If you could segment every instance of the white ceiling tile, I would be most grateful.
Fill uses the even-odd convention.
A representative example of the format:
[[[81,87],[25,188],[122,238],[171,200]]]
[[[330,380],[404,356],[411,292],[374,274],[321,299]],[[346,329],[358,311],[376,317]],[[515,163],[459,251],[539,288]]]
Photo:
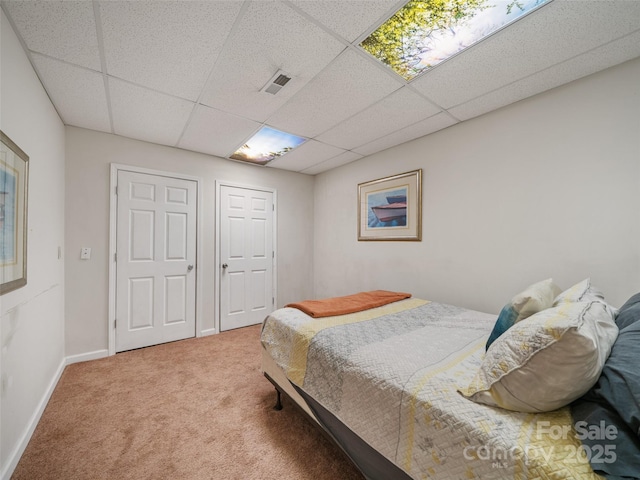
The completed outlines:
[[[176,144],[195,105],[191,102],[152,91],[113,78],[109,78],[109,87],[114,127],[114,133],[136,139],[172,146]]]
[[[2,4],[13,20],[27,46],[31,50],[75,64],[99,71],[101,67],[96,27],[92,2],[86,1],[43,1],[3,0]]]
[[[318,140],[347,149],[352,149],[413,124],[422,119],[436,114],[441,110],[408,87],[403,87],[372,106],[341,123],[317,137]]]
[[[199,104],[179,144],[179,147],[187,149],[224,157],[231,153],[256,131],[260,128],[261,124],[253,121],[204,106]]]
[[[310,139],[302,145],[294,150],[270,162],[268,166],[274,167],[287,170],[300,171],[315,165],[325,160],[342,154],[344,150]]]
[[[39,76],[63,121],[67,125],[72,125],[95,130],[109,132],[111,131],[105,88],[102,74],[37,54],[32,55],[33,60]]]
[[[640,22],[640,2],[623,2],[594,0],[576,1],[555,0],[467,50],[427,72],[412,83],[415,88],[443,108],[450,108],[532,74],[551,65],[564,61],[638,29]],[[506,2],[499,2],[500,7]]]
[[[502,107],[528,97],[556,87],[601,70],[640,56],[640,32],[628,36],[549,68],[472,100],[449,110],[450,113],[461,120],[466,120]]]
[[[347,151],[342,154],[324,161],[301,171],[303,173],[311,175],[315,175],[347,164],[362,158],[362,155],[356,153],[351,151]]]
[[[355,41],[359,37],[370,30],[372,26],[382,22],[392,15],[403,2],[396,0],[316,0],[312,1],[306,0],[295,0],[291,2],[321,23],[350,42]]]
[[[363,155],[369,155],[429,134],[448,127],[458,122],[449,115],[443,112],[398,131],[355,149],[354,151]]]
[[[348,49],[286,104],[267,120],[269,124],[286,131],[309,137],[314,137],[382,99],[400,87],[402,83],[379,68],[375,63]]]
[[[102,1],[100,6],[107,71],[111,75],[167,93],[191,100],[197,100],[241,7],[243,2],[217,1],[173,1],[137,0],[133,1]],[[135,41],[123,41],[123,39],[138,39]]]
[[[201,99],[201,103],[262,122],[297,92],[315,75],[334,59],[346,47],[336,39],[293,9],[283,4],[274,2],[253,2],[246,11],[219,59]],[[267,82],[280,69],[293,78],[277,95],[260,92]]]
[[[234,0],[117,0],[0,0],[3,11],[13,24],[64,123],[99,130],[108,130],[111,123],[116,134],[153,142],[221,156],[227,155],[263,124],[310,138],[306,144],[269,164],[274,167],[315,174],[443,128],[633,58],[640,56],[640,0],[553,0],[536,11],[412,81],[410,85],[356,45],[359,41],[404,4],[404,0]],[[278,69],[294,77],[276,96],[258,92]],[[496,0],[489,2],[503,7],[512,0]],[[100,75],[103,63],[107,69],[107,78]],[[445,107],[449,112],[435,113]]]

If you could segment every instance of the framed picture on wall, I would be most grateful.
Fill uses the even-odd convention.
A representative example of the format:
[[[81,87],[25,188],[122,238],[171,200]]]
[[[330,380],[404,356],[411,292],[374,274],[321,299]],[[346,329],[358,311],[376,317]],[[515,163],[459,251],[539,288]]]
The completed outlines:
[[[422,170],[417,170],[358,184],[358,241],[421,241],[422,231],[421,218],[422,194],[421,190],[422,182]]]
[[[4,294],[27,284],[27,200],[28,178],[28,165],[29,157],[6,135],[0,131],[0,272],[0,295]]]

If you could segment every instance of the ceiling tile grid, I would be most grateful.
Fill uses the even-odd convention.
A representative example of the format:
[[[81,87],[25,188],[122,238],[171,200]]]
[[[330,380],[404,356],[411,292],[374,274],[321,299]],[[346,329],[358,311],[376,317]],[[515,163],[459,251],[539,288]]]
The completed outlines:
[[[52,59],[39,54],[33,54],[34,65],[39,75],[47,79],[47,86],[48,92],[57,110],[65,124],[106,132],[111,132],[109,109],[106,96],[103,76],[97,72]]]
[[[263,125],[306,137],[308,142],[267,165],[314,175],[477,116],[640,56],[640,1],[614,0],[553,0],[463,52],[429,70],[409,83],[359,48],[359,43],[406,2],[402,0],[161,0],[0,0],[1,7],[23,44],[35,70],[64,123],[226,158]],[[260,91],[279,69],[292,78],[275,96]]]
[[[271,162],[275,168],[278,168],[297,171],[312,167],[314,165],[326,159],[335,157],[345,152],[345,150],[310,139],[294,150],[276,159]]]
[[[440,112],[440,108],[435,106],[406,85],[375,104],[341,123],[317,137],[321,141],[347,149],[352,149],[375,140],[389,133],[390,127],[399,130],[420,120]]]
[[[237,147],[243,143],[260,128],[261,124],[246,118],[224,112],[202,105],[198,105],[178,145],[180,147],[186,149],[223,157],[230,155]]]
[[[450,108],[461,104],[556,64],[570,59],[597,46],[628,34],[640,27],[640,2],[578,1],[556,0],[542,6],[527,16],[433,69],[412,83],[415,88],[443,107]],[[602,23],[595,25],[599,18]]]
[[[378,152],[435,132],[456,124],[459,122],[446,112],[442,112],[426,119],[382,137],[358,148],[354,149],[355,152],[365,156],[373,154]]]
[[[345,152],[337,156],[321,162],[317,163],[313,166],[299,171],[303,173],[311,175],[315,175],[331,169],[339,167],[363,158],[363,156],[352,151],[345,151]]]
[[[185,100],[154,91],[114,78],[109,78],[109,86],[115,134],[159,144],[170,145],[176,144],[193,109],[194,104]]]
[[[344,1],[338,2],[334,0],[294,0],[289,2],[303,11],[331,30],[351,43],[360,38],[363,34],[368,33],[392,15],[406,2],[401,0],[366,0]]]
[[[545,61],[539,50],[545,48],[547,34],[554,29],[561,28],[565,19],[556,16],[553,3],[545,5],[517,22],[467,49],[456,56],[442,63],[413,82],[412,86],[444,108],[449,108],[468,101],[490,91],[535,72],[541,62]],[[530,26],[535,22],[536,28]],[[504,2],[497,5],[503,6]]]
[[[272,2],[258,2],[250,4],[231,36],[211,75],[209,82],[203,93],[201,103],[225,111],[241,115],[253,120],[263,122],[333,60],[346,46],[319,27],[284,4]],[[259,91],[279,69],[291,76],[291,81],[276,95]],[[281,24],[286,28],[273,28]]]
[[[2,1],[2,6],[10,15],[14,23],[18,25],[20,35],[29,49],[71,63],[95,70],[100,70],[100,60],[93,4],[87,1],[13,1]]]
[[[198,99],[210,72],[240,9],[241,2],[217,1],[178,1],[136,0],[134,1],[100,2],[100,13],[106,65],[110,75],[160,91],[194,101]]]
[[[586,76],[601,70],[603,66],[613,66],[640,56],[640,31],[639,31],[575,57],[570,60],[559,63],[539,72],[493,91],[450,109],[450,113],[461,120],[467,120],[537,94],[565,84],[573,80],[578,73],[580,77]]]
[[[336,124],[365,109],[401,87],[402,83],[360,55],[349,49],[343,52],[335,61],[319,74],[300,92],[268,119],[270,125],[301,136],[313,137],[329,129]]]

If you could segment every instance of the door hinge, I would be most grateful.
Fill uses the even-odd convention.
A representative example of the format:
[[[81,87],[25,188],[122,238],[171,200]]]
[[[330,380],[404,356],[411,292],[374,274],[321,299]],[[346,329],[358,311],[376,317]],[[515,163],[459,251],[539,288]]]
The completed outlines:
[[[275,258],[275,253],[276,252],[272,251],[272,259]]]
[[[115,194],[117,197],[118,193],[118,187],[116,184],[115,189]]]
[[[118,252],[114,253],[114,262],[117,262],[117,253]]]
[[[117,324],[117,319],[114,319],[114,330],[116,328]]]
[[[275,297],[272,297],[272,305],[276,304],[275,303]]]

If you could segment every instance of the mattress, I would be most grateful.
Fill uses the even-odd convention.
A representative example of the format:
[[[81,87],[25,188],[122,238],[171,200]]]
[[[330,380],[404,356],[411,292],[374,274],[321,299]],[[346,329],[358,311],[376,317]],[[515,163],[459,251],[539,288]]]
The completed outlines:
[[[281,373],[280,383],[287,383],[304,397],[310,398],[376,451],[412,478],[452,479],[596,479],[573,429],[569,408],[538,414],[513,412],[472,402],[458,393],[459,388],[468,384],[479,367],[484,353],[484,345],[495,321],[495,316],[450,305],[412,298],[359,313],[315,319],[294,308],[282,308],[265,319],[261,337],[264,350]]]

